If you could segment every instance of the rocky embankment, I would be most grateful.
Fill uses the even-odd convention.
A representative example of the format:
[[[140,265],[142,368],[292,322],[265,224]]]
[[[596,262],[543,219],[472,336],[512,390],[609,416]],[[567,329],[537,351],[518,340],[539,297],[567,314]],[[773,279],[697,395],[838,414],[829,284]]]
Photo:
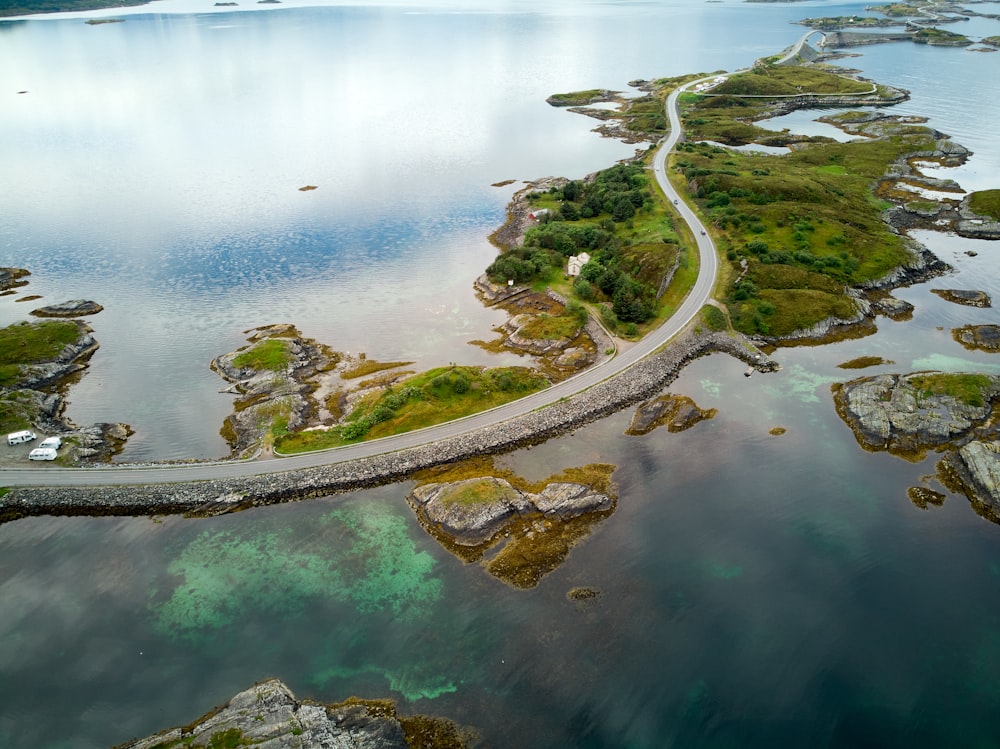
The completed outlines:
[[[299,701],[284,683],[272,678],[235,695],[229,702],[187,726],[170,729],[146,738],[132,740],[119,745],[114,749],[162,749],[187,746],[220,747],[254,746],[263,749],[301,749],[305,747],[324,747],[350,749],[456,749],[473,746],[475,735],[446,719],[423,716],[399,716],[391,701],[350,699],[341,703],[327,705],[307,700]]]
[[[381,455],[306,469],[224,480],[141,486],[108,486],[98,491],[83,487],[16,487],[0,499],[0,520],[39,514],[134,515],[186,512],[205,515],[383,485],[406,479],[419,470],[481,455],[495,454],[534,444],[569,431],[654,396],[675,379],[685,364],[713,352],[727,353],[763,372],[777,370],[779,365],[741,336],[690,330],[664,350],[637,363],[624,372],[570,398],[491,427],[431,444]],[[273,469],[280,472],[280,462]]]
[[[994,409],[1000,402],[1000,375],[923,373],[885,374],[861,378],[834,386],[833,393],[838,414],[851,428],[861,446],[873,451],[884,451],[913,460],[921,460],[928,451],[936,451],[945,454],[938,468],[949,485],[965,493],[977,508],[989,508],[996,513],[1000,512],[1000,427],[994,418]]]

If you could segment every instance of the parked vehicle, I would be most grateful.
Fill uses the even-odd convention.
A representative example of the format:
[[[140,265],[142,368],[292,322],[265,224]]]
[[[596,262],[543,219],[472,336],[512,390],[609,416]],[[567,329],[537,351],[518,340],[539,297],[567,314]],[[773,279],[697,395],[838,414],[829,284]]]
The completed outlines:
[[[57,452],[55,449],[48,447],[45,448],[39,447],[31,450],[28,456],[30,460],[55,460],[57,456]]]
[[[7,440],[9,445],[14,445],[32,441],[36,439],[37,435],[33,432],[29,430],[23,430],[7,434]]]
[[[62,444],[61,437],[57,436],[50,436],[41,441],[38,446],[40,448],[51,448],[57,450],[61,447]]]

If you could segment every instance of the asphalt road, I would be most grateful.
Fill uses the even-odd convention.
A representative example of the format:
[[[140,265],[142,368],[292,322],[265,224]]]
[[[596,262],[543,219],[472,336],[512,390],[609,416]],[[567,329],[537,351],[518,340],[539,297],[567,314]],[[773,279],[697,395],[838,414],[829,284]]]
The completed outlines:
[[[190,464],[69,468],[36,466],[0,469],[0,486],[104,486],[183,482],[244,477],[338,463],[430,443],[488,427],[546,406],[584,390],[627,369],[662,346],[686,326],[710,298],[718,270],[717,254],[712,240],[694,212],[674,189],[667,178],[665,160],[682,134],[676,100],[681,92],[699,81],[693,81],[669,95],[666,108],[670,124],[670,135],[662,141],[654,157],[653,168],[656,179],[666,196],[689,226],[697,243],[700,260],[699,276],[691,292],[672,317],[636,344],[613,358],[539,392],[496,408],[446,423],[403,434],[334,449],[267,460],[205,462]]]

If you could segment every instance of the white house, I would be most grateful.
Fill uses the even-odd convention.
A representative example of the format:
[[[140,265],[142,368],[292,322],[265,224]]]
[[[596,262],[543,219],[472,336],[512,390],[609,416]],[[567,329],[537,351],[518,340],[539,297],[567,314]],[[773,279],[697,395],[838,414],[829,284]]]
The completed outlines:
[[[591,258],[589,254],[585,252],[578,254],[568,258],[568,275],[574,277],[579,275],[583,267]]]
[[[548,208],[542,208],[530,213],[529,214],[529,218],[536,221],[541,220],[542,217],[546,215],[550,212]]]

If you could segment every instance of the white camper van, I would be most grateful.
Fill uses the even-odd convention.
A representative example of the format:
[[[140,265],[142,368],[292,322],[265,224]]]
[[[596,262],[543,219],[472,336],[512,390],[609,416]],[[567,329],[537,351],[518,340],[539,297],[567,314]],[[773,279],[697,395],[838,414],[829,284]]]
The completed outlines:
[[[7,436],[8,445],[14,445],[32,441],[36,439],[37,435],[33,432],[29,430],[24,430],[16,432],[10,433]]]
[[[41,447],[31,450],[28,456],[30,460],[55,460],[57,456],[57,452],[54,448],[48,447]]]
[[[61,437],[57,435],[51,436],[44,439],[39,443],[38,448],[50,448],[56,450],[58,450],[62,445]]]

